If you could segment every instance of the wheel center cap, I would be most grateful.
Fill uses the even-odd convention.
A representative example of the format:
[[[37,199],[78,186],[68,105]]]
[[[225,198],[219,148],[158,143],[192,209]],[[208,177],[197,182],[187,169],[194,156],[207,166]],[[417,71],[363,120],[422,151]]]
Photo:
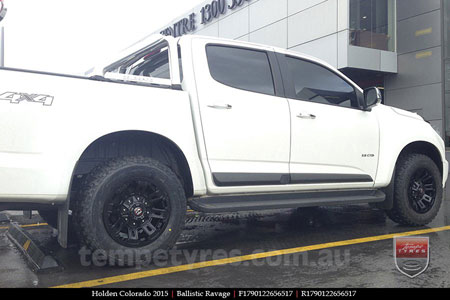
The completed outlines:
[[[143,212],[143,209],[140,207],[135,207],[133,211],[136,217],[138,217],[142,216]]]

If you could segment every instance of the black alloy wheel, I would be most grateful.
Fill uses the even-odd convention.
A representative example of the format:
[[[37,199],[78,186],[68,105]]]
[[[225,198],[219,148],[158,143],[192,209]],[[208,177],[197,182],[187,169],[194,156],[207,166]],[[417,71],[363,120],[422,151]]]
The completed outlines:
[[[185,191],[179,177],[166,165],[150,157],[135,156],[112,159],[98,166],[87,175],[81,186],[74,215],[77,224],[82,245],[93,251],[102,251],[107,257],[109,263],[127,266],[148,261],[159,251],[166,251],[172,248],[175,244],[184,227],[187,203]]]
[[[137,179],[132,179],[116,190],[114,196],[105,202],[103,214],[103,220],[106,230],[115,241],[124,246],[129,247],[143,247],[155,241],[162,233],[165,229],[168,223],[170,214],[170,204],[167,193],[163,192],[159,187],[148,178],[141,178]]]
[[[410,226],[423,226],[430,223],[437,215],[443,200],[443,184],[442,182],[443,176],[437,164],[427,155],[417,153],[403,154],[397,162],[394,174],[393,187],[393,208],[385,210],[389,218],[398,224]]]
[[[436,183],[433,177],[430,173],[430,171],[424,168],[422,168],[417,170],[410,180],[409,189],[409,197],[410,203],[414,211],[420,214],[424,214],[430,211],[433,207],[435,202],[436,196]]]

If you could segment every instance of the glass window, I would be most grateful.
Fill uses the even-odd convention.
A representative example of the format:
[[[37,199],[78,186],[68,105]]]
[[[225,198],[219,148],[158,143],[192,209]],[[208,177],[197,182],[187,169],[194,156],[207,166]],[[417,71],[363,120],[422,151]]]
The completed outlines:
[[[129,67],[127,73],[129,74],[148,77],[152,77],[164,79],[170,79],[170,66],[169,61],[168,48],[166,47],[157,51],[153,51],[146,54],[146,55]]]
[[[396,51],[396,31],[395,4],[395,0],[350,0],[350,45],[389,51]]]
[[[169,47],[166,41],[146,48],[125,58],[106,69],[106,72],[111,72],[156,78],[163,79],[170,79]]]
[[[292,57],[286,57],[287,61],[287,66],[294,84],[294,91],[295,95],[292,95],[297,99],[319,103],[336,105],[349,108],[355,108],[359,107],[356,91],[353,86],[340,77],[335,73],[317,64]]]
[[[236,88],[265,94],[274,95],[274,84],[270,65],[267,53],[261,51],[223,46],[207,46],[207,55],[210,72],[212,77],[217,81],[226,85]]]

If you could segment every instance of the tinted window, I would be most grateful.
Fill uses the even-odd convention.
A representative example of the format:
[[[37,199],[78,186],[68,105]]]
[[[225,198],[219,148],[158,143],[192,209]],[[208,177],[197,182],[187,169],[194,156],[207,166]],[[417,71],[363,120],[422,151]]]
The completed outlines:
[[[218,46],[207,46],[207,52],[208,62],[211,75],[215,80],[229,86],[241,89],[265,94],[274,95],[274,84],[267,53],[259,51],[228,47]]]
[[[166,79],[170,79],[170,68],[168,50],[167,48],[160,50],[160,52],[152,52],[148,53],[133,65],[129,68],[129,73],[133,75]]]
[[[293,80],[294,86],[294,98],[318,103],[338,105],[344,107],[359,107],[355,90],[350,84],[333,72],[319,65],[302,60],[290,57],[286,57],[287,61],[287,67]]]
[[[388,51],[395,51],[396,43],[396,4],[394,0],[350,0],[350,44],[357,46],[371,48]]]
[[[106,72],[112,72],[116,73],[127,74],[165,79],[170,79],[170,70],[168,46],[167,42],[157,44],[147,47],[121,60],[105,69]]]

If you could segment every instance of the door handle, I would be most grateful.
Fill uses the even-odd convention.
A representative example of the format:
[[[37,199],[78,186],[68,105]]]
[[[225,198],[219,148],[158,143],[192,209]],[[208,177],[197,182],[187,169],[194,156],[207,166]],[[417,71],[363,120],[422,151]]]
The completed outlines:
[[[232,105],[228,104],[219,105],[215,104],[213,105],[208,105],[209,108],[220,109],[232,109]]]
[[[315,115],[311,114],[305,114],[301,113],[297,115],[298,118],[305,119],[316,119],[317,117]]]

